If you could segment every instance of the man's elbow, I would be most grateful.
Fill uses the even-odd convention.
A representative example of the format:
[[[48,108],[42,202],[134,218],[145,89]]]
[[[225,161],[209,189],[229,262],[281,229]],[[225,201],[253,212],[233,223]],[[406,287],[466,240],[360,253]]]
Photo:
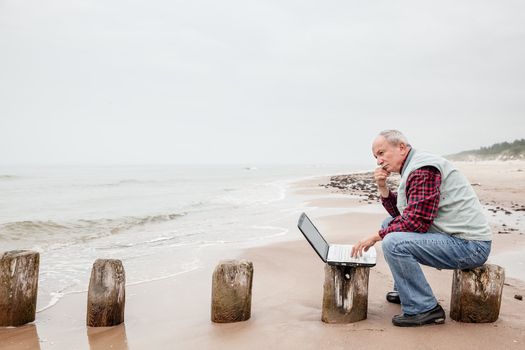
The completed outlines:
[[[425,233],[429,232],[430,228],[433,222],[421,221],[417,228],[417,231],[414,231],[420,233]]]

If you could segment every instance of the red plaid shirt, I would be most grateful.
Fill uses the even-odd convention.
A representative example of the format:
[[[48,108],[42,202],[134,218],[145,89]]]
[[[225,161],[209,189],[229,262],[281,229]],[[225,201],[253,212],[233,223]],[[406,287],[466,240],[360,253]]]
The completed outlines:
[[[407,206],[401,215],[396,205],[397,201],[397,193],[391,191],[386,199],[381,197],[382,204],[390,215],[394,218],[387,228],[379,230],[379,234],[382,238],[390,232],[414,232],[423,233],[427,232],[436,216],[440,197],[441,174],[437,168],[428,166],[413,171],[408,177],[405,190],[407,198]]]

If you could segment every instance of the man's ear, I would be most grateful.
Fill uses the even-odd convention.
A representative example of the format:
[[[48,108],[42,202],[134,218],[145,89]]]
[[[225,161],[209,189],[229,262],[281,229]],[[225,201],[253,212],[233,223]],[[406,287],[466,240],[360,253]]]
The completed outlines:
[[[402,154],[404,155],[408,152],[408,148],[406,144],[402,142],[399,144],[399,148]]]

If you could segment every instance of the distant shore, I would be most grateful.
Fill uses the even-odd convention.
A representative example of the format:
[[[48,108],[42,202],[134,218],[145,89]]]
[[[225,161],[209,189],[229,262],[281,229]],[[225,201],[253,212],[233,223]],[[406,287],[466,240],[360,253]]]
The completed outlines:
[[[268,349],[339,349],[353,347],[364,349],[398,348],[409,349],[487,349],[491,348],[520,349],[525,343],[525,303],[513,297],[525,294],[525,281],[507,274],[499,320],[490,324],[461,324],[448,318],[452,272],[424,268],[425,273],[439,301],[447,313],[446,325],[407,329],[393,327],[391,317],[399,312],[399,306],[387,303],[383,297],[392,287],[392,278],[382,255],[381,244],[377,243],[378,263],[370,272],[368,319],[349,325],[330,325],[320,322],[324,265],[295,227],[295,214],[283,222],[289,233],[270,244],[249,248],[221,246],[206,247],[206,260],[201,268],[179,276],[127,287],[126,323],[118,327],[98,329],[85,329],[86,293],[66,295],[57,305],[37,314],[37,321],[33,324],[14,329],[0,329],[0,349],[7,349],[168,349]],[[366,174],[354,175],[350,178],[325,176],[301,181],[291,184],[288,193],[300,202],[329,241],[335,243],[351,243],[377,230],[379,224],[386,215]],[[495,235],[491,257],[520,254],[525,250],[524,210],[525,184],[525,162],[488,162],[482,164],[456,163],[472,183],[487,211]],[[211,275],[216,263],[222,259],[235,257],[251,260],[254,265],[252,318],[244,323],[213,325],[210,320]]]

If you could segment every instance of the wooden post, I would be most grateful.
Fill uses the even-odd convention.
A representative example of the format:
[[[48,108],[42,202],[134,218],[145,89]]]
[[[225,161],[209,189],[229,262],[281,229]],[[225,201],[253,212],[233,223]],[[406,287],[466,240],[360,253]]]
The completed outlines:
[[[3,253],[0,256],[0,327],[13,326],[17,327],[35,320],[37,298],[39,267],[39,252],[24,250],[16,250]]]
[[[113,259],[97,259],[93,265],[89,286],[87,306],[87,316],[86,318],[87,326],[96,327],[105,327],[117,325],[124,322],[125,298],[125,272],[121,261]]]
[[[243,321],[248,320],[251,316],[251,305],[253,272],[253,263],[243,260],[224,260],[219,263],[215,269],[212,279],[212,294],[211,317],[212,322],[221,323],[226,323]]]
[[[474,323],[482,323],[493,322],[498,319],[505,276],[504,269],[496,265],[487,264],[480,267],[468,270],[455,270],[453,276],[451,299],[450,314],[451,318],[459,322]]]
[[[333,266],[327,264],[325,267],[325,276],[323,300],[322,311],[322,321],[328,323],[353,323],[367,318],[369,267],[363,267]]]

